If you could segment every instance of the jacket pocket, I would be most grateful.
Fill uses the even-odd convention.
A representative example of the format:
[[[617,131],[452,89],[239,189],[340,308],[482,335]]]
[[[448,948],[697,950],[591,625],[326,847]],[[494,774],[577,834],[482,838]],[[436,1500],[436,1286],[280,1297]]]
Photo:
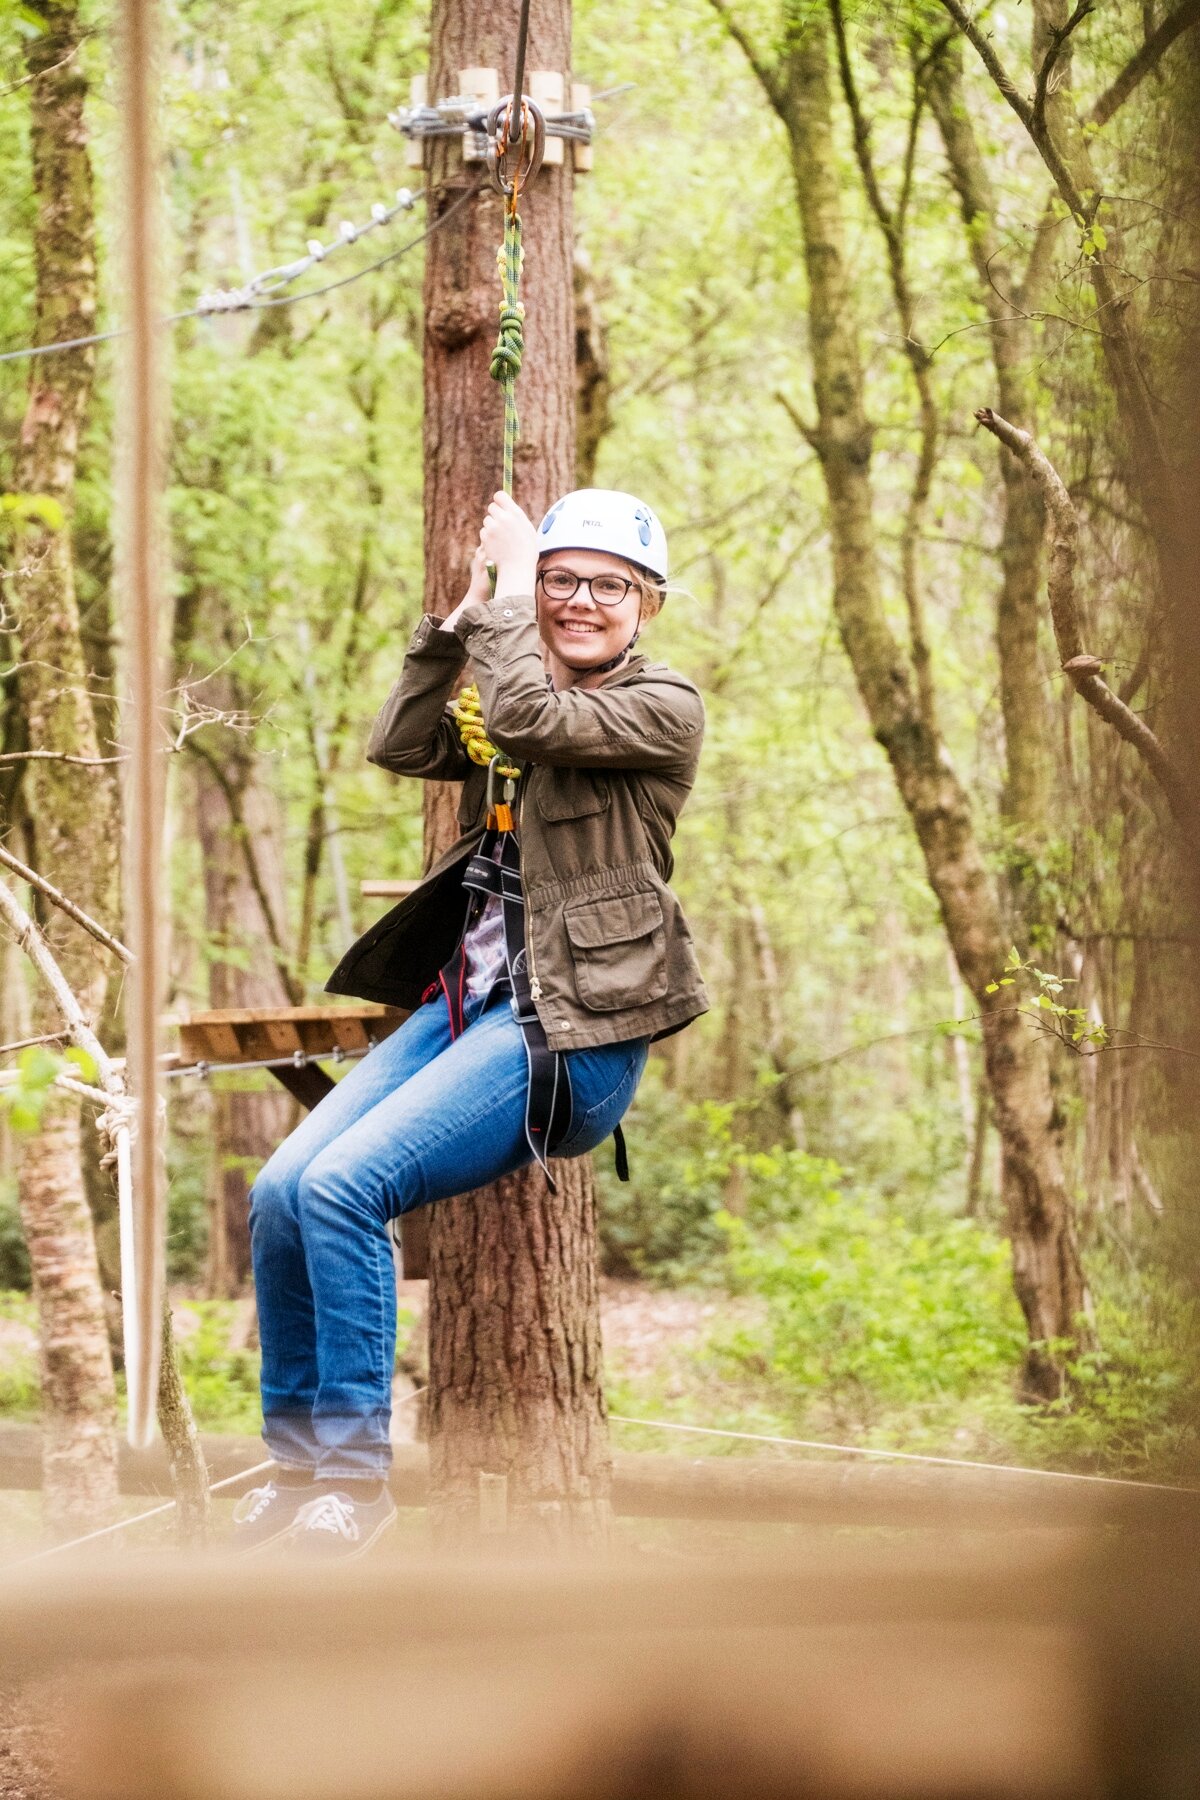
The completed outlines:
[[[566,906],[563,919],[571,947],[576,985],[581,1001],[591,1011],[610,1011],[639,1007],[660,999],[666,994],[668,981],[662,908],[658,895],[652,889],[618,896],[601,895]]]
[[[543,820],[554,823],[606,812],[610,805],[610,794],[607,780],[588,770],[568,768],[543,769],[538,772],[540,777],[536,797],[537,809]]]

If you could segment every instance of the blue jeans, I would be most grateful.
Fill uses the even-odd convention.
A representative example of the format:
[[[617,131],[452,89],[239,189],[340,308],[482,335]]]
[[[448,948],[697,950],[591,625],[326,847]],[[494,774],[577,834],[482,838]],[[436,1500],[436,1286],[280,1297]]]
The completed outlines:
[[[506,995],[490,1001],[468,1003],[468,1028],[452,1043],[447,1008],[441,1001],[424,1005],[350,1071],[271,1156],[252,1188],[250,1222],[262,1352],[261,1388],[265,1442],[280,1465],[312,1470],[324,1480],[385,1476],[391,1461],[389,1434],[396,1328],[396,1295],[389,1220],[417,1207],[489,1184],[533,1160],[523,1131],[528,1072],[523,1040]],[[615,1129],[633,1097],[646,1061],[645,1039],[568,1053],[573,1095],[571,1126],[556,1154],[575,1157],[593,1149]]]

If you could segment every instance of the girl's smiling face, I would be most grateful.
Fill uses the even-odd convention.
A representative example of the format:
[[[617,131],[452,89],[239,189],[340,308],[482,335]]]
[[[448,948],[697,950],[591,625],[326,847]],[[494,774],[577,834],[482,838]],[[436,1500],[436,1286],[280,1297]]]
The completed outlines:
[[[630,643],[642,618],[642,587],[634,569],[621,558],[605,552],[564,549],[547,553],[539,562],[538,599],[540,634],[550,653],[575,674],[584,674],[619,655]],[[606,576],[632,583],[622,599],[613,604],[599,604],[584,581]],[[582,579],[573,594],[562,599],[547,591],[546,577],[560,569]]]

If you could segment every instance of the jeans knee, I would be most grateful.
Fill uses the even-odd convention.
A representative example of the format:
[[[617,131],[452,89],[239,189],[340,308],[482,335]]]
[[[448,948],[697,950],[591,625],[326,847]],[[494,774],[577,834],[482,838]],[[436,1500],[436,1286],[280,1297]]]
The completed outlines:
[[[252,1184],[249,1195],[249,1227],[252,1239],[270,1237],[281,1228],[294,1229],[296,1217],[296,1200],[295,1183],[273,1174],[268,1164]]]
[[[388,1212],[377,1183],[356,1173],[337,1160],[323,1156],[317,1158],[301,1175],[298,1192],[298,1213],[304,1223],[326,1221],[344,1225],[377,1227],[386,1222]]]

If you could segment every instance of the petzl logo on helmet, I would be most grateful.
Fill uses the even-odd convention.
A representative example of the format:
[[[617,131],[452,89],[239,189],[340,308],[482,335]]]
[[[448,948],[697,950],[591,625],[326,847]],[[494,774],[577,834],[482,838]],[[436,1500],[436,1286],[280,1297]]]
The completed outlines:
[[[582,527],[600,530],[604,528],[602,520],[585,518],[580,521]]]
[[[634,517],[637,523],[639,540],[643,546],[649,546],[651,542],[651,535],[652,515],[645,506],[639,506],[635,511]]]
[[[565,498],[559,500],[546,514],[540,526],[540,532],[544,534],[548,532],[557,516],[565,503]]]

